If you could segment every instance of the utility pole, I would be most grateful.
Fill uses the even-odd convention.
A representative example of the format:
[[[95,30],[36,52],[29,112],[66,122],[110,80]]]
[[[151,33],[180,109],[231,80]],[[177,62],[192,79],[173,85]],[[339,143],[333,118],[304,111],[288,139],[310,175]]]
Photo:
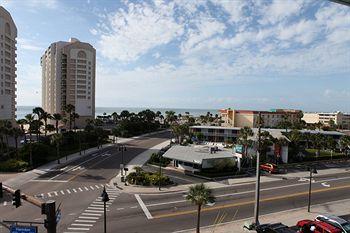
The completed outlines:
[[[261,116],[261,112],[259,112],[258,125],[258,146],[257,153],[256,172],[256,181],[255,200],[255,205],[254,212],[255,222],[254,220],[255,227],[259,226],[260,225],[259,220],[259,210],[260,192],[260,160],[261,142],[261,125],[262,121]]]
[[[158,155],[160,156],[159,159],[159,191],[161,191],[161,185],[162,171],[162,163],[161,165],[162,159],[162,155]]]

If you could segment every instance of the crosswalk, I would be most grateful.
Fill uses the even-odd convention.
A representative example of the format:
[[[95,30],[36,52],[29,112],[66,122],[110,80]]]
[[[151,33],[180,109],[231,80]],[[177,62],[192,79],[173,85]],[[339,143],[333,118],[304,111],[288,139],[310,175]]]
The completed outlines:
[[[38,198],[46,199],[51,198],[56,196],[65,195],[69,195],[78,193],[82,192],[91,191],[102,190],[104,186],[104,184],[98,184],[94,185],[90,185],[78,187],[67,189],[60,190],[47,192],[48,193],[43,193],[35,195],[34,196]]]
[[[67,227],[67,231],[62,232],[65,233],[83,233],[89,231],[100,218],[103,217],[104,209],[104,204],[101,199],[103,199],[101,197],[97,197],[78,217],[76,220]],[[109,211],[109,208],[117,197],[120,195],[119,190],[114,187],[111,187],[107,185],[106,191],[108,194],[110,200],[106,204],[106,210]]]

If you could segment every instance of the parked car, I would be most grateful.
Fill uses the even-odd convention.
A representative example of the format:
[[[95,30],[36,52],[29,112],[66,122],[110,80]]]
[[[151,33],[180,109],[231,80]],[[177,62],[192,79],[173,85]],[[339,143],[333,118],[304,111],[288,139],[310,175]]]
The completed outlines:
[[[24,139],[20,141],[20,144],[23,144],[21,145],[26,144],[30,142],[30,139],[28,138],[26,139]],[[32,141],[33,143],[33,140]]]
[[[269,173],[278,173],[279,170],[278,169],[277,165],[272,163],[264,163],[266,164],[261,164],[260,166],[260,170],[265,171]]]
[[[287,226],[281,223],[275,223],[273,224],[264,224],[260,225],[256,228],[256,232],[261,233],[295,233],[298,231],[293,230]]]
[[[345,220],[345,219],[339,217],[334,215],[328,215],[324,214],[326,215],[318,215],[315,219],[316,221],[325,222],[334,226],[340,229],[342,233],[350,233],[350,222]]]
[[[325,222],[316,221],[310,220],[300,220],[302,221],[298,221],[297,226],[299,229],[299,233],[341,233],[342,231],[338,228],[332,225]]]

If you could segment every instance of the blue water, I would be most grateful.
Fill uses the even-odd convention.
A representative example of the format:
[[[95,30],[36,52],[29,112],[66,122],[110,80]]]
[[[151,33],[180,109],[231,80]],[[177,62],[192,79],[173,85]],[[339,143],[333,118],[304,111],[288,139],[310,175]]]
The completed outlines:
[[[175,111],[176,114],[180,114],[184,115],[186,113],[184,112],[189,112],[191,116],[195,116],[206,115],[208,111],[209,112],[214,115],[218,113],[218,110],[214,109],[192,109],[172,108],[149,108],[150,110],[155,111],[153,112],[160,111],[164,116],[166,111],[171,111],[169,110]],[[141,108],[113,107],[96,107],[95,111],[96,111],[95,116],[103,115],[104,112],[108,115],[114,113],[112,112],[116,112],[119,114],[121,111],[126,110],[137,113],[148,108],[144,107],[146,108]],[[17,119],[21,119],[25,117],[26,114],[32,113],[32,108],[33,110],[34,106],[17,106]]]

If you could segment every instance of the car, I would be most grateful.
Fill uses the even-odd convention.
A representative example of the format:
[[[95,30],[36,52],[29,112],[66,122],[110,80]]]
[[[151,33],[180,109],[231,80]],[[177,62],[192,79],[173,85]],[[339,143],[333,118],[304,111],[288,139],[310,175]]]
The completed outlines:
[[[260,170],[265,171],[269,173],[278,173],[278,168],[276,164],[270,163],[264,163],[266,164],[261,164],[260,166]]]
[[[350,222],[340,217],[333,215],[323,214],[325,215],[318,215],[315,219],[316,221],[325,222],[334,226],[342,230],[341,232],[344,233],[350,233]]]
[[[23,144],[21,145],[26,144],[30,142],[30,139],[28,138],[26,139],[24,139],[20,141],[20,144]],[[33,140],[32,139],[32,141],[33,141]]]
[[[295,233],[298,231],[293,230],[287,226],[281,223],[275,223],[273,224],[264,224],[260,225],[256,228],[256,232],[261,233]]]
[[[342,231],[338,228],[332,225],[325,222],[323,222],[311,220],[305,219],[307,220],[302,220],[297,222],[296,226],[297,226],[299,230],[298,232],[301,233],[342,233]]]

